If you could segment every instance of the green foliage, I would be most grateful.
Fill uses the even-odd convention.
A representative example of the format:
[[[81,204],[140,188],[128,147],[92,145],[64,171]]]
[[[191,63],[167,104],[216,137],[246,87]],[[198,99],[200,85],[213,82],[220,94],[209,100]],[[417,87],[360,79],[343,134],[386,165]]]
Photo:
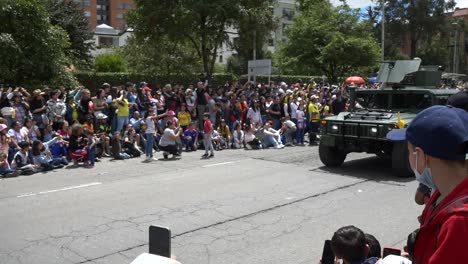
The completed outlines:
[[[189,84],[194,84],[198,79],[198,75],[155,75],[135,73],[127,73],[123,72],[119,73],[107,73],[85,72],[77,72],[75,75],[79,83],[92,90],[95,90],[101,87],[102,83],[106,82],[114,86],[123,85],[127,82],[139,83],[142,81],[147,81],[150,87],[160,87],[168,83],[175,84],[179,84],[187,86]],[[238,79],[233,74],[214,74],[211,80],[210,84],[214,86],[223,85],[225,81],[234,82]]]
[[[157,42],[147,39],[130,38],[127,46],[123,47],[123,54],[128,64],[129,69],[131,72],[135,72],[153,75],[161,74],[164,75],[174,74],[179,75],[184,75],[191,74],[195,72],[201,72],[202,68],[200,58],[196,55],[196,51],[188,43],[180,41],[171,41],[166,37],[161,37]]]
[[[0,41],[2,45],[0,51],[0,56],[3,60],[0,64],[0,80],[15,84],[49,83],[62,74],[67,74],[64,66],[68,64],[68,59],[63,51],[70,47],[67,34],[61,27],[51,25],[45,9],[38,0],[2,0],[0,4]]]
[[[328,77],[330,81],[336,83],[341,78],[355,73],[362,70],[367,67],[372,67],[378,63],[379,50],[379,46],[370,33],[370,26],[368,23],[359,21],[360,15],[357,10],[352,10],[346,5],[334,7],[327,1],[316,4],[307,9],[303,8],[298,16],[296,16],[294,25],[287,30],[288,41],[281,50],[281,56],[285,58],[289,57],[288,61],[284,62],[282,68],[296,65],[300,65],[314,73],[316,69]]]
[[[95,59],[95,70],[98,72],[125,72],[127,71],[126,64],[125,60],[121,53],[117,51],[113,51],[115,52],[98,55]]]
[[[135,29],[135,33],[137,41],[147,41],[153,45],[157,46],[161,40],[167,40],[185,45],[190,45],[195,52],[202,64],[203,71],[210,77],[214,70],[217,53],[217,49],[223,43],[228,42],[227,28],[238,26],[240,18],[244,16],[246,11],[250,8],[263,7],[265,3],[273,1],[271,0],[243,0],[239,1],[225,0],[209,0],[211,1],[189,0],[172,1],[162,0],[134,0],[135,8],[128,15],[128,22],[131,27]],[[261,16],[252,16],[252,21],[260,20]]]
[[[65,30],[68,35],[70,46],[65,51],[66,55],[75,66],[79,66],[86,67],[91,65],[91,59],[90,51],[94,46],[92,39],[92,33],[88,31],[88,21],[81,10],[82,10],[79,4],[74,1],[56,0],[41,0],[49,16],[50,21],[52,25],[58,26]]]

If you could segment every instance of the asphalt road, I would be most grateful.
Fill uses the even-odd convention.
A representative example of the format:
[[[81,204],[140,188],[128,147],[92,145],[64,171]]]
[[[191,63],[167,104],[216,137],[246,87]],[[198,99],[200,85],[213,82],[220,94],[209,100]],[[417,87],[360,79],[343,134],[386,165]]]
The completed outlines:
[[[47,173],[0,180],[0,263],[66,264],[71,263],[129,263],[141,253],[148,251],[148,228],[150,224],[170,227],[172,234],[172,252],[182,264],[229,263],[271,264],[280,263],[317,263],[322,251],[323,240],[329,239],[335,230],[342,226],[352,224],[377,237],[383,246],[403,246],[408,234],[418,226],[416,218],[422,209],[412,201],[417,184],[413,179],[401,179],[391,175],[389,164],[375,157],[363,154],[351,154],[342,168],[332,170],[322,166],[318,158],[317,147],[295,147],[276,150],[248,151],[232,150],[217,152],[214,159],[201,160],[202,151],[184,154],[181,160],[144,163],[139,159],[120,161],[102,160],[94,169],[68,168]]]

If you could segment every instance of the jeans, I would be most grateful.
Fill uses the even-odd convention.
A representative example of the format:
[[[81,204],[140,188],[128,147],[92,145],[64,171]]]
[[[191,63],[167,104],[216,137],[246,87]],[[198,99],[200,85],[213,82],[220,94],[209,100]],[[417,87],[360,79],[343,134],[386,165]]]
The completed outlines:
[[[295,133],[296,132],[296,128],[294,127],[290,128],[287,128],[287,129],[284,133],[286,140],[286,144],[292,144],[293,142],[293,136]]]
[[[0,168],[0,175],[3,175],[15,172],[15,170],[11,169],[4,168]]]
[[[276,147],[277,145],[281,145],[281,140],[275,138],[274,136],[270,135],[265,135],[264,139],[263,137],[264,142],[264,146],[266,147],[270,147],[271,146]]]
[[[89,160],[91,165],[94,165],[95,161],[96,153],[96,146],[93,147],[88,150],[88,154]]]
[[[128,116],[124,117],[119,117],[121,116],[117,117],[117,124],[116,131],[121,132],[124,125],[129,124],[129,118]]]
[[[273,123],[272,125],[273,129],[277,130],[281,128],[281,123],[279,119],[271,119],[272,123]]]
[[[204,139],[205,153],[207,156],[209,151],[212,153],[210,154],[214,154],[214,150],[212,142],[212,136],[209,134],[204,134]]]
[[[146,136],[147,139],[145,149],[147,159],[148,158],[153,158],[153,153],[154,137],[153,133],[147,133]]]
[[[302,120],[298,120],[300,121],[297,121],[296,140],[296,142],[299,144],[303,144],[304,142],[305,124],[306,123]]]

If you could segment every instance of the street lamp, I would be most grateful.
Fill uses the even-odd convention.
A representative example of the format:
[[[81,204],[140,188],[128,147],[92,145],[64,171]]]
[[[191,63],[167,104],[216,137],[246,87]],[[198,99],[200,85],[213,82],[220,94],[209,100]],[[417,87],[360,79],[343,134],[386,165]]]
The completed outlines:
[[[457,53],[457,49],[458,35],[458,24],[457,22],[453,22],[452,24],[455,28],[454,48],[453,59],[453,71],[454,73],[458,73]]]

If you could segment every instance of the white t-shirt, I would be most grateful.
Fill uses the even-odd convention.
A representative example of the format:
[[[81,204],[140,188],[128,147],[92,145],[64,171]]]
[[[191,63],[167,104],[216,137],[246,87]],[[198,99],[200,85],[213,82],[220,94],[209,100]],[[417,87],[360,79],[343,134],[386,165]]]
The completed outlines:
[[[27,132],[23,131],[25,130],[21,130],[18,132],[13,129],[13,128],[8,131],[8,135],[14,139],[15,139],[17,143],[25,141],[27,137]]]
[[[303,121],[304,119],[304,111],[300,110],[297,110],[296,113],[296,119],[299,121]]]
[[[145,121],[147,125],[147,128],[145,132],[147,134],[154,134],[156,131],[154,120],[150,117],[147,117]]]
[[[299,107],[295,104],[297,103],[292,103],[294,102],[290,103],[291,115],[291,119],[295,119],[297,118],[296,113],[296,112],[298,108]]]
[[[174,130],[170,129],[171,128],[166,128],[164,131],[163,135],[162,135],[159,143],[162,147],[163,146],[175,145],[176,143],[175,139],[172,138],[176,135],[175,134]]]

